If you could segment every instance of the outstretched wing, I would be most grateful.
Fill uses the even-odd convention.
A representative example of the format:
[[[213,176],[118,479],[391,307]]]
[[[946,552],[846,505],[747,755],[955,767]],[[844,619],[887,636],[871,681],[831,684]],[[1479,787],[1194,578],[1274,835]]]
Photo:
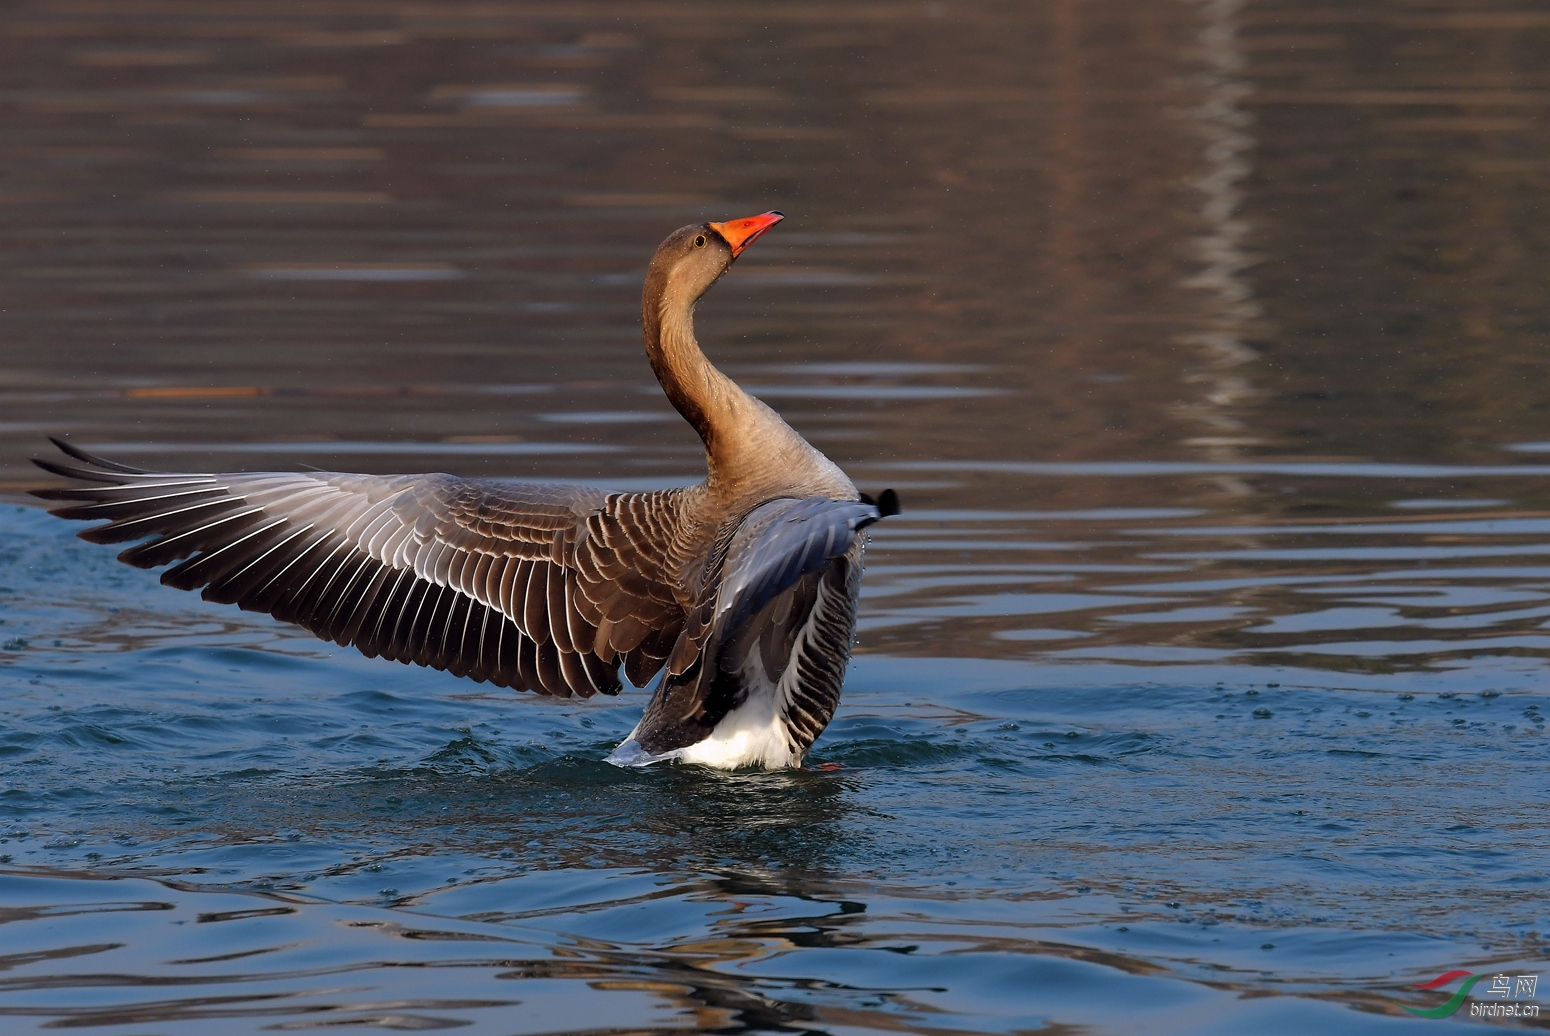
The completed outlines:
[[[659,754],[700,741],[747,698],[753,677],[763,680],[784,697],[778,704],[802,754],[821,731],[834,711],[849,654],[860,571],[861,531],[882,517],[874,504],[817,498],[769,501],[748,514],[727,543],[718,575],[689,617],[668,664],[665,684],[649,705],[634,738],[648,753]],[[793,665],[800,671],[787,678]]]
[[[670,661],[669,673],[681,674],[707,649],[718,655],[716,648],[777,596],[851,549],[858,533],[881,518],[876,505],[817,497],[804,499],[781,498],[761,505],[742,521],[726,546],[719,579],[700,601]]]
[[[179,562],[161,576],[163,583],[303,626],[324,639],[358,647],[364,654],[423,665],[503,686],[563,696],[618,692],[620,663],[633,683],[641,686],[660,670],[684,626],[684,608],[665,569],[684,491],[612,495],[579,487],[504,483],[443,475],[378,476],[321,472],[216,474],[155,473],[116,464],[54,440],[78,465],[36,460],[42,468],[90,485],[36,491],[35,496],[70,503],[51,512],[65,518],[109,521],[79,534],[92,543],[143,541],[118,556],[142,569]]]

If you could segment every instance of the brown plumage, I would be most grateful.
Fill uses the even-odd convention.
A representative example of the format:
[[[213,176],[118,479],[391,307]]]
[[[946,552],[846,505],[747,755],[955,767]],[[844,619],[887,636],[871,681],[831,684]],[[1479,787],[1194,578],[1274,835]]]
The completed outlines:
[[[465,479],[443,474],[392,476],[328,473],[175,474],[150,472],[107,461],[55,439],[74,464],[38,459],[39,466],[87,485],[37,491],[62,518],[108,521],[79,535],[95,543],[141,541],[118,557],[143,568],[172,564],[162,582],[303,626],[319,636],[375,656],[423,665],[494,684],[560,696],[619,693],[621,671],[637,687],[667,672],[640,725],[612,759],[633,764],[676,757],[720,766],[797,764],[834,713],[853,634],[863,528],[881,516],[836,466],[706,360],[693,335],[693,306],[746,246],[782,217],[769,213],[749,219],[684,227],[664,241],[652,259],[642,299],[647,355],[668,398],[705,442],[708,478],[695,486],[661,492],[608,494],[585,488]]]

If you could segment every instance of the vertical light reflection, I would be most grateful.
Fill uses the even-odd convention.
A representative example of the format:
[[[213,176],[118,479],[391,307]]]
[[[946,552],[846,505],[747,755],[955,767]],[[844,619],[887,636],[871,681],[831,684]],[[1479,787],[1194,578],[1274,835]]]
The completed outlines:
[[[1091,127],[1092,115],[1086,102],[1088,89],[1082,39],[1083,4],[1078,0],[1059,0],[1050,10],[1053,63],[1052,88],[1054,117],[1049,141],[1052,219],[1047,239],[1053,269],[1061,281],[1060,290],[1051,297],[1050,311],[1068,336],[1091,335],[1094,322],[1091,304],[1094,293],[1083,245],[1093,231],[1085,215],[1084,179],[1090,166],[1083,133]]]
[[[1243,447],[1260,443],[1238,413],[1242,404],[1257,393],[1242,368],[1259,356],[1244,340],[1262,313],[1245,272],[1254,261],[1244,246],[1249,228],[1241,213],[1244,181],[1251,171],[1252,117],[1240,103],[1253,87],[1242,77],[1244,59],[1237,36],[1236,20],[1245,0],[1199,0],[1203,26],[1197,37],[1197,56],[1203,71],[1195,78],[1204,100],[1185,112],[1204,141],[1204,173],[1192,183],[1203,198],[1199,212],[1203,230],[1192,243],[1203,268],[1183,281],[1184,286],[1204,292],[1208,300],[1203,327],[1177,339],[1200,352],[1205,366],[1188,379],[1204,389],[1199,400],[1184,405],[1186,415],[1203,433],[1185,441],[1204,450],[1211,460],[1236,460]],[[1241,480],[1232,479],[1222,487],[1235,496],[1252,492]]]

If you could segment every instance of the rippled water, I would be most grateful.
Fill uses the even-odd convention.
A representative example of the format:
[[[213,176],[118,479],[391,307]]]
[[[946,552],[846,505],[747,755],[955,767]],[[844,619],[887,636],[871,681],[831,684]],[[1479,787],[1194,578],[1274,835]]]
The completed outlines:
[[[1550,397],[1546,393],[1550,19],[1536,4],[1240,2],[835,5],[217,4],[178,0],[37,0],[0,11],[0,493],[0,763],[0,1031],[86,1027],[127,1034],[465,1027],[471,1031],[1360,1032],[1467,1025],[1406,1015],[1448,997],[1408,988],[1447,970],[1550,972],[1545,709],[1550,606]],[[775,208],[788,212],[701,306],[707,351],[871,489],[898,487],[907,512],[876,527],[862,605],[861,642],[837,717],[800,773],[623,772],[600,761],[637,720],[644,696],[559,703],[360,658],[273,623],[164,589],[25,501],[44,433],[65,433],[118,459],[168,467],[429,470],[646,489],[696,478],[697,445],[649,379],[635,320],[644,258],[678,224]]]

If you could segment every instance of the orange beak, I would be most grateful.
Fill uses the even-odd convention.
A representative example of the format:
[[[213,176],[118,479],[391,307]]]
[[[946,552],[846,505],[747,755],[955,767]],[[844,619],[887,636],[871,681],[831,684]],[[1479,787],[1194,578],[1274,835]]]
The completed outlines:
[[[707,225],[720,234],[730,246],[734,258],[767,230],[785,218],[782,212],[772,210],[761,215],[719,223],[713,221]]]

